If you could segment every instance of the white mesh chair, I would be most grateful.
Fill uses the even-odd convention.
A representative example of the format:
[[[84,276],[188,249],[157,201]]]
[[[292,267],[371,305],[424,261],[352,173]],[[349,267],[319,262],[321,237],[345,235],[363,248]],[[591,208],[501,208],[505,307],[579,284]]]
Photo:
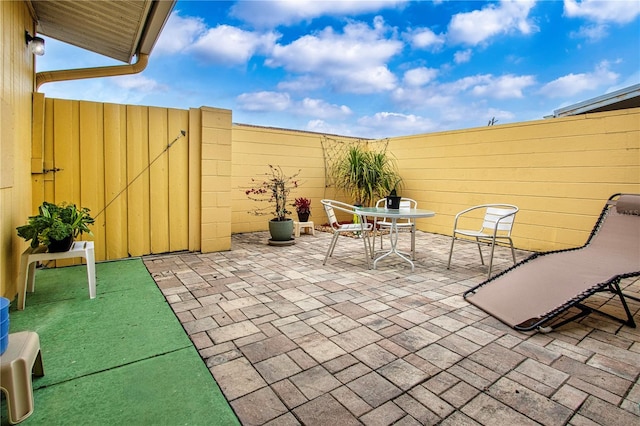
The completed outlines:
[[[369,269],[371,268],[371,257],[370,252],[372,251],[369,234],[373,228],[373,224],[366,222],[366,219],[357,211],[354,206],[334,200],[324,199],[320,201],[323,205],[333,232],[333,237],[324,259],[323,265],[327,263],[328,258],[332,256],[339,236],[341,234],[348,233],[359,233],[363,241],[366,261]],[[360,223],[354,223],[340,224],[336,217],[336,210],[347,213],[352,217],[356,219]]]
[[[411,233],[411,259],[415,261],[415,221],[412,219],[398,219],[396,224],[398,231],[407,231]],[[379,229],[380,239],[380,248],[383,249],[383,238],[382,231],[386,229],[390,230],[392,226],[392,221],[388,218],[374,218],[374,229]],[[402,197],[400,201],[400,209],[417,209],[417,202],[413,199]],[[384,208],[386,205],[386,197],[377,201],[376,206],[378,208]],[[375,250],[375,235],[373,241],[373,250]]]
[[[491,250],[488,274],[490,279],[492,267],[494,252],[496,244],[501,245],[507,245],[510,247],[514,264],[516,263],[515,253],[513,243],[511,237],[511,233],[514,222],[515,216],[519,209],[517,206],[508,204],[485,204],[469,208],[460,212],[455,216],[450,253],[447,268],[450,267],[454,244],[456,240],[475,242],[478,246],[482,265],[485,265],[480,244],[487,244],[491,246]],[[468,216],[471,216],[484,209],[484,217],[479,230],[458,229],[458,222],[464,220],[468,220]],[[469,240],[471,238],[476,240]]]

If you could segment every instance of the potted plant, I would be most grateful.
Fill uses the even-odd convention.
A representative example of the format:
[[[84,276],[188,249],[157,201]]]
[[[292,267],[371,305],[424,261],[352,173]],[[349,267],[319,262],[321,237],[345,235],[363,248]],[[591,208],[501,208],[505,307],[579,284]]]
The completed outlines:
[[[291,241],[293,230],[293,220],[286,216],[292,212],[287,209],[287,198],[292,188],[298,188],[297,176],[300,174],[301,170],[291,176],[287,176],[280,166],[269,165],[269,172],[264,173],[265,178],[261,179],[252,178],[252,187],[245,191],[246,196],[251,200],[261,202],[266,202],[267,206],[253,210],[251,213],[257,215],[270,215],[274,217],[269,221],[269,229],[271,236],[271,241]]]
[[[357,145],[350,148],[344,157],[337,160],[331,170],[332,176],[335,180],[337,189],[342,190],[352,197],[356,205],[370,206],[374,199],[387,196],[394,184],[400,180],[394,164],[385,152],[373,152],[361,146]]]
[[[57,204],[44,202],[39,208],[39,213],[34,216],[29,216],[27,224],[16,228],[18,235],[27,241],[31,241],[31,247],[35,248],[41,245],[47,246],[49,252],[60,252],[69,250],[75,238],[84,233],[93,235],[88,226],[94,224],[94,219],[90,216],[88,208],[79,208],[74,204],[63,203]]]
[[[399,182],[400,184],[401,179],[398,179],[393,185],[386,198],[386,207],[389,209],[399,209],[400,207],[400,202],[402,197],[397,194],[397,189]]]
[[[294,199],[296,200],[292,205],[296,208],[296,212],[298,216],[299,222],[307,222],[311,213],[310,207],[311,203],[310,199],[302,197]]]

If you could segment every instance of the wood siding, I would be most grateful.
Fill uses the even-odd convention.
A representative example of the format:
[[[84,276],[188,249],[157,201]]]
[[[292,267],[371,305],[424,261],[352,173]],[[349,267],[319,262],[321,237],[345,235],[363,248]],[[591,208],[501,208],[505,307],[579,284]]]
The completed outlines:
[[[26,3],[21,1],[0,1],[0,80],[0,295],[13,299],[17,292],[17,278],[21,253],[26,247],[22,239],[18,237],[15,228],[25,223],[26,219],[31,213],[31,181],[30,172],[32,128],[32,98],[34,79],[35,58],[25,43],[24,33],[25,29],[33,34],[35,25]]]
[[[89,208],[96,221],[91,239],[95,241],[97,260],[114,259],[189,249],[189,147],[188,136],[182,137],[180,132],[188,128],[188,111],[173,109],[97,103],[56,99],[45,99],[44,159],[45,173],[33,174],[34,194],[43,194],[33,198],[33,211],[44,201],[59,203],[70,202]]]

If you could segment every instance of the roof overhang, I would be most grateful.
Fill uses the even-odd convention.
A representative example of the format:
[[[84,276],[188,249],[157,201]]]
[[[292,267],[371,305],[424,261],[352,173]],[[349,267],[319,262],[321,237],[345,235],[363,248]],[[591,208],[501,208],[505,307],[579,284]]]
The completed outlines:
[[[53,1],[47,0],[29,0],[37,23],[36,28],[37,33],[129,64],[138,53],[150,54],[177,0],[120,0],[116,1],[66,0]]]
[[[592,113],[640,107],[640,83],[632,86],[597,97],[559,109],[554,111],[553,117],[562,117],[588,113]]]

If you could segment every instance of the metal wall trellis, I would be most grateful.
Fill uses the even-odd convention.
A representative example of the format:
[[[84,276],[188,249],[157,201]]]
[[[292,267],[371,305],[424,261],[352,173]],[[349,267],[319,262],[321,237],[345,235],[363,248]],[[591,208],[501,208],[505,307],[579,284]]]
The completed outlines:
[[[324,162],[325,184],[325,189],[336,186],[331,171],[334,167],[337,161],[345,156],[349,149],[355,146],[359,147],[363,147],[369,150],[377,152],[386,153],[389,141],[388,138],[376,140],[358,139],[339,139],[323,135],[321,139],[321,145],[323,150]]]

